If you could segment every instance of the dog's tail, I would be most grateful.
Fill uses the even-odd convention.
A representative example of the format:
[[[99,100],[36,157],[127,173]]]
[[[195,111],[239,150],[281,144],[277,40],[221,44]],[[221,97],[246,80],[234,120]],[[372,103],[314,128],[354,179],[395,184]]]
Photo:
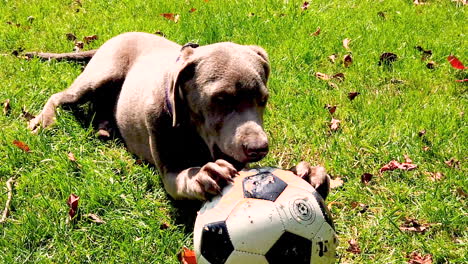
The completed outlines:
[[[45,53],[29,52],[24,55],[28,58],[38,58],[42,60],[47,60],[54,59],[60,61],[68,61],[81,62],[85,63],[89,62],[96,52],[98,50],[92,50],[88,51],[79,52],[63,53]]]

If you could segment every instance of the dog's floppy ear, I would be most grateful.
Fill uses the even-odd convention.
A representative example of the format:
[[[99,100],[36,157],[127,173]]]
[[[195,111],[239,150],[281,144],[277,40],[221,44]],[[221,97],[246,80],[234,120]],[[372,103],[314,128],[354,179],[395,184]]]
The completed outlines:
[[[196,44],[189,43],[182,47],[180,55],[177,59],[177,67],[174,73],[170,87],[167,96],[169,106],[168,107],[171,113],[173,121],[172,125],[175,127],[181,124],[186,114],[186,108],[183,89],[183,84],[194,76],[194,73],[196,64],[191,58],[194,51],[192,47],[197,47]]]
[[[270,71],[269,60],[267,52],[262,48],[258,46],[252,45],[250,45],[249,48],[251,49],[261,58],[263,65],[265,76],[265,81],[264,79],[265,83],[268,79]]]

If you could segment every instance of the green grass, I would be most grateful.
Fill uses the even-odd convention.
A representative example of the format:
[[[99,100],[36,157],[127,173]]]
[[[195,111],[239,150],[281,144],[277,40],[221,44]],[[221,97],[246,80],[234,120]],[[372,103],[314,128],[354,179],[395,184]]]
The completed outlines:
[[[332,190],[329,200],[339,235],[341,263],[405,263],[407,254],[414,251],[433,255],[434,263],[466,263],[468,257],[467,200],[456,189],[468,190],[466,164],[467,158],[467,85],[454,80],[467,77],[465,72],[451,68],[445,57],[453,53],[468,65],[466,7],[448,0],[428,0],[428,5],[416,6],[409,0],[388,0],[312,1],[308,11],[300,10],[303,1],[101,1],[81,0],[82,6],[71,0],[0,1],[0,101],[11,100],[11,113],[7,116],[0,114],[0,207],[5,205],[7,194],[4,183],[12,176],[17,176],[11,214],[7,222],[0,226],[0,263],[178,263],[176,255],[183,245],[191,245],[191,234],[195,211],[185,208],[199,205],[192,202],[173,202],[165,194],[157,172],[148,166],[138,164],[118,141],[104,142],[96,139],[91,128],[82,127],[70,112],[59,109],[56,126],[35,136],[27,130],[21,109],[37,114],[50,95],[67,87],[81,71],[81,66],[73,63],[28,61],[9,55],[16,50],[60,52],[70,52],[74,44],[64,36],[71,32],[79,38],[97,33],[100,39],[85,46],[85,50],[96,48],[113,36],[126,31],[163,32],[170,39],[179,43],[197,42],[203,45],[223,41],[260,45],[269,52],[272,70],[269,86],[271,95],[265,125],[271,141],[271,153],[259,164],[287,168],[302,160],[324,165],[332,176],[345,180],[343,187]],[[96,213],[107,222],[99,225],[82,218],[72,224],[66,224],[68,209],[66,199],[71,192],[81,197],[79,206],[81,214]],[[417,170],[406,172],[396,171],[377,176],[380,167],[393,159],[403,161],[403,154],[408,154],[418,166]],[[435,223],[425,234],[417,234],[398,231],[406,216],[424,223]],[[347,52],[341,44],[344,38],[350,38],[354,63],[347,69],[340,63],[331,64],[326,57],[337,52],[341,59]],[[346,78],[334,88],[314,76],[315,72],[332,73],[343,72]],[[433,52],[432,58],[437,64],[434,70],[427,69],[415,47],[419,45]],[[326,104],[339,105],[333,117],[341,120],[341,128],[334,133],[327,127],[332,116],[322,107]],[[391,67],[377,66],[382,52],[395,52],[399,58]],[[347,253],[348,239],[357,238],[362,254]],[[31,152],[27,154],[12,144],[13,139],[29,144]],[[360,213],[350,206],[353,201],[369,205],[368,212]],[[180,13],[179,23],[164,19],[159,13]],[[363,173],[375,174],[370,185],[364,186],[359,180]],[[427,172],[443,172],[443,180],[433,182],[428,179]],[[460,161],[460,169],[449,167],[443,162],[452,158]],[[361,94],[351,102],[346,96],[356,90]],[[74,153],[78,163],[67,160],[68,152]],[[319,25],[322,31],[318,37],[310,36]],[[422,138],[417,135],[423,128],[428,132]],[[392,79],[403,80],[400,84],[391,83]],[[198,9],[189,14],[191,7]]]

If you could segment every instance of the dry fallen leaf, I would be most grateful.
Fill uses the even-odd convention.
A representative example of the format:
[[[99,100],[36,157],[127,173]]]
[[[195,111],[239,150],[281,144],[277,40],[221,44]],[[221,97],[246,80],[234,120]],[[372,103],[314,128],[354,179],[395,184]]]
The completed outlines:
[[[13,140],[13,142],[12,143],[19,148],[25,152],[30,152],[30,149],[28,145],[23,142],[22,142],[18,140]]]
[[[434,181],[439,181],[444,177],[443,173],[439,172],[426,172],[425,174],[429,175],[429,178],[430,180],[436,182]]]
[[[344,81],[345,77],[343,73],[337,73],[335,74],[330,78],[335,79],[336,79],[340,81]]]
[[[421,0],[413,0],[413,3],[416,5],[424,5],[425,3]]]
[[[345,38],[342,42],[343,46],[346,50],[350,50],[349,45],[351,41],[351,39],[347,38]]]
[[[312,36],[318,36],[321,32],[321,28],[319,27],[318,26],[315,32],[310,35]]]
[[[329,110],[330,114],[333,114],[336,110],[337,106],[335,105],[331,106],[333,105],[326,104],[324,107],[324,108]]]
[[[105,221],[101,219],[98,215],[90,213],[91,214],[87,214],[83,216],[89,219],[93,222],[95,223],[102,224],[106,223]]]
[[[460,167],[460,163],[457,159],[453,158],[449,159],[451,160],[445,161],[445,163],[446,165],[453,168],[459,169]]]
[[[328,84],[331,88],[336,89],[338,88],[337,84],[336,84],[332,82],[328,82]]]
[[[333,118],[332,119],[330,123],[330,128],[333,132],[334,131],[338,130],[341,122],[340,120]]]
[[[404,153],[405,163],[413,163],[412,159],[407,155],[405,154]]]
[[[453,55],[451,55],[447,57],[447,59],[450,63],[453,68],[459,69],[461,70],[468,69],[468,67],[465,67],[461,61],[455,56]]]
[[[463,190],[463,188],[460,187],[456,188],[456,190],[457,194],[465,198],[468,197],[468,193]]]
[[[427,151],[431,149],[430,148],[429,146],[423,146],[422,149],[423,151]]]
[[[98,39],[98,36],[96,35],[92,35],[90,36],[85,36],[83,39],[84,43],[88,44],[93,41]]]
[[[72,193],[68,198],[67,200],[67,204],[69,207],[70,208],[69,213],[69,220],[71,220],[75,217],[78,210],[78,202],[80,198],[76,195]]]
[[[400,163],[394,159],[387,164],[382,167],[379,171],[381,173],[387,171],[392,171],[398,169],[409,171],[417,168],[417,165],[408,162]]]
[[[6,99],[3,105],[3,112],[5,116],[8,116],[10,113],[11,112],[10,99]]]
[[[426,65],[427,68],[430,69],[435,69],[435,68],[437,64],[433,61],[429,61]]]
[[[71,41],[75,41],[77,38],[74,34],[70,33],[67,33],[66,35],[67,39]]]
[[[398,57],[395,53],[385,52],[387,53],[382,53],[380,57],[378,65],[390,65],[398,59]]]
[[[457,82],[461,82],[459,83],[464,82],[468,82],[468,79],[463,79],[459,80],[454,80]]]
[[[170,224],[169,224],[165,222],[160,225],[160,230],[165,230],[169,228],[170,226]]]
[[[333,63],[335,63],[336,58],[337,60],[338,54],[333,54],[329,56],[328,55],[328,59]]]
[[[332,78],[328,75],[323,73],[317,72],[315,74],[316,77],[322,80],[329,80]]]
[[[180,262],[180,264],[195,264],[197,263],[195,253],[193,250],[191,250],[184,246],[182,250],[178,255],[178,259]]]
[[[303,11],[307,10],[310,4],[308,1],[306,1],[302,4],[301,8]]]
[[[347,67],[352,66],[350,65],[354,62],[353,61],[351,54],[348,54],[344,56],[343,59],[343,63],[345,67]]]
[[[360,93],[358,92],[350,92],[349,94],[348,92],[348,97],[350,100],[354,100],[356,96],[357,97]]]
[[[365,204],[357,202],[351,202],[351,206],[353,209],[358,208],[360,213],[364,213],[368,210],[369,206]]]
[[[369,173],[365,173],[361,175],[361,182],[366,185],[368,185],[371,180],[373,176],[373,175]]]
[[[432,264],[432,256],[433,255],[429,254],[422,256],[420,253],[416,252],[412,252],[411,254],[407,255],[408,261],[409,264]]]
[[[424,129],[418,132],[418,136],[421,137],[426,134],[426,130]]]
[[[399,228],[401,231],[405,231],[419,233],[425,233],[432,224],[424,223],[426,224],[420,224],[418,221],[418,220],[410,218],[406,218],[405,221]]]
[[[327,207],[330,211],[332,208],[332,207],[336,207],[340,208],[344,207],[344,204],[340,202],[334,201],[330,202],[329,202],[327,206]]]
[[[349,245],[349,247],[345,250],[354,254],[360,254],[361,252],[361,250],[356,239],[352,239],[348,241]]]
[[[67,155],[68,159],[73,162],[76,162],[76,159],[73,153],[71,152],[70,151]]]
[[[196,11],[198,9],[194,8],[191,8],[189,11],[189,13],[192,13]]]
[[[342,186],[344,182],[340,177],[336,177],[335,179],[331,179],[330,184],[330,188],[332,189],[337,188]]]
[[[164,13],[160,14],[160,15],[167,19],[175,22],[176,23],[177,23],[179,19],[179,15],[178,14],[170,13]]]
[[[76,41],[78,42],[75,42],[74,49],[75,52],[78,52],[84,48],[84,43],[80,41]]]

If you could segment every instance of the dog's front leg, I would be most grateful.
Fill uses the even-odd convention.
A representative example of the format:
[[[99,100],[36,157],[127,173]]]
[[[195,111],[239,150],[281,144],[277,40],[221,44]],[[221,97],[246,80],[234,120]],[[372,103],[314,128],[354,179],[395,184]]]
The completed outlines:
[[[232,178],[237,174],[237,170],[231,164],[226,161],[219,159],[214,162],[210,162],[202,167],[194,167],[183,170],[179,172],[175,172],[169,171],[163,172],[163,181],[166,191],[175,199],[193,199],[206,200],[211,195],[218,195],[221,191],[221,187],[228,182],[233,182]]]
[[[330,191],[330,177],[326,172],[325,168],[321,166],[317,166],[313,167],[307,162],[302,161],[294,167],[290,169],[291,171],[311,184],[322,197],[325,201]]]

